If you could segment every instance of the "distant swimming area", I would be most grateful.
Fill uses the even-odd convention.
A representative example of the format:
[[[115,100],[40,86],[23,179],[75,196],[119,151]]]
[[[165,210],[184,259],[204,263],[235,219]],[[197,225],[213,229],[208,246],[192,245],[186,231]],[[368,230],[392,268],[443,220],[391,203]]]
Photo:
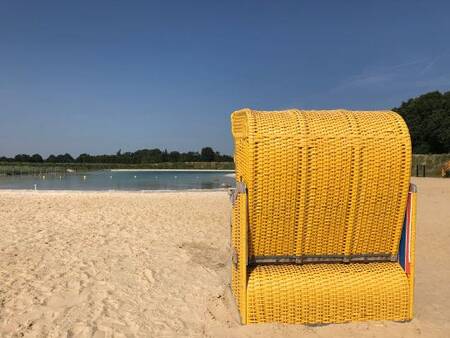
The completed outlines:
[[[106,170],[86,172],[68,173],[62,175],[58,174],[42,175],[30,175],[0,176],[0,189],[53,190],[72,190],[101,191],[116,190],[125,191],[180,190],[217,189],[225,188],[233,186],[235,180],[233,171],[229,170],[182,170],[176,169],[170,170],[166,170],[148,169],[150,170]]]

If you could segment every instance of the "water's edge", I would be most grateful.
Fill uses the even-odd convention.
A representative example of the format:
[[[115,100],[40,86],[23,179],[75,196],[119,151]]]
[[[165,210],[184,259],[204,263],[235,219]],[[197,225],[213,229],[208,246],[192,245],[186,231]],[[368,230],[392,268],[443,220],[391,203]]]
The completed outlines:
[[[63,175],[36,175],[10,176],[0,177],[0,189],[13,190],[37,190],[41,191],[45,190],[54,191],[125,191],[184,191],[223,190],[235,185],[234,171],[214,170],[180,170],[176,169],[170,170],[158,170],[154,169],[144,170],[125,170],[105,170],[82,173],[70,173]]]
[[[223,192],[228,193],[231,188],[209,189],[189,189],[157,190],[109,190],[45,190],[23,189],[15,189],[5,188],[7,189],[0,188],[0,194],[5,192],[6,193],[61,193],[61,194],[66,193],[103,193],[130,193],[141,194],[164,193],[193,193],[198,192],[202,193],[213,192]]]

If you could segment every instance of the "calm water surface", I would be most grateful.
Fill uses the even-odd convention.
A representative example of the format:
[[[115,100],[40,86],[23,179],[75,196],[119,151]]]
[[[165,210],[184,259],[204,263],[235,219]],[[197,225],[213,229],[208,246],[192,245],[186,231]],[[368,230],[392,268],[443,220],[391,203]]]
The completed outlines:
[[[81,173],[75,173],[63,175],[31,176],[6,176],[0,177],[0,189],[34,189],[36,184],[36,190],[136,190],[178,190],[201,189],[216,189],[230,186],[234,186],[234,176],[232,172],[216,171],[201,172],[197,171],[112,171],[106,170]]]

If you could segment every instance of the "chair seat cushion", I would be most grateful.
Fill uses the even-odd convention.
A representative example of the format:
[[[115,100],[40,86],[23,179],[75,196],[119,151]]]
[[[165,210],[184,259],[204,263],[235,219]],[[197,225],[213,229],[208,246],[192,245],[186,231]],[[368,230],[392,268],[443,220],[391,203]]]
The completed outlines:
[[[408,278],[399,264],[395,262],[385,262],[381,263],[353,263],[349,264],[259,265],[250,270],[247,289],[248,323],[274,322],[291,323],[332,323],[362,320],[408,320],[409,289]]]

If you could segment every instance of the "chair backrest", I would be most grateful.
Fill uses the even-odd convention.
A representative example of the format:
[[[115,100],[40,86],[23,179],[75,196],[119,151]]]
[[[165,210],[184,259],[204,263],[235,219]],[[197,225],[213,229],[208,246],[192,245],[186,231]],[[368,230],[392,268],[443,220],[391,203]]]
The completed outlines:
[[[236,179],[244,181],[248,190],[249,240],[249,259],[273,258],[280,259],[293,257],[300,259],[343,261],[385,257],[393,260],[397,254],[406,204],[410,177],[411,145],[407,126],[398,114],[388,111],[356,112],[343,110],[323,111],[304,111],[294,110],[267,112],[244,109],[232,113],[232,131],[235,142]]]

